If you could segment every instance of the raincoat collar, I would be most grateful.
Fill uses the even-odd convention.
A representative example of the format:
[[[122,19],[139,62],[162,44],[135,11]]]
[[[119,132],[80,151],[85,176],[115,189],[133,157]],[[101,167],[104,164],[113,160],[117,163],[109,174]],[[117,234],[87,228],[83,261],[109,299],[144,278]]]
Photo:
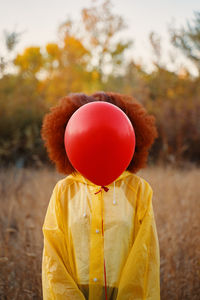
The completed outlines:
[[[95,186],[93,187],[97,186],[95,187],[99,186],[93,183],[77,171],[76,171],[74,172],[73,173],[69,175],[73,180],[78,181],[84,183],[86,183],[88,185]],[[131,173],[128,171],[124,171],[115,181],[115,182],[123,179],[128,176],[130,176]],[[108,187],[114,183],[110,183],[112,184],[107,185]]]

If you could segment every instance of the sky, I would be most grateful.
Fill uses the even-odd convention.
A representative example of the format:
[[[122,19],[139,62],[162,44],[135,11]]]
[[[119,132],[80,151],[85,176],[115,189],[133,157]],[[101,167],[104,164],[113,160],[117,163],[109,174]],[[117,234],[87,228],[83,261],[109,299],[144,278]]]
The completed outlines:
[[[150,71],[152,68],[152,51],[148,37],[150,32],[154,31],[162,37],[163,55],[163,62],[166,63],[169,69],[178,68],[184,65],[189,68],[190,72],[195,74],[195,67],[176,49],[175,54],[178,59],[175,67],[170,63],[169,54],[172,49],[170,45],[169,38],[168,29],[170,25],[174,24],[175,28],[179,28],[186,25],[187,20],[191,22],[194,18],[194,11],[200,11],[200,0],[112,0],[113,12],[122,16],[129,27],[121,33],[121,37],[125,39],[126,37],[134,41],[132,48],[127,51],[127,58],[133,58],[135,62],[140,63]],[[0,11],[0,56],[3,51],[3,30],[11,31],[15,30],[19,32],[24,32],[16,49],[17,52],[22,52],[25,47],[38,45],[43,46],[49,42],[53,42],[58,40],[57,31],[59,25],[66,20],[67,16],[69,16],[76,20],[80,19],[81,8],[90,6],[91,0],[36,0],[32,1],[28,0],[1,0]],[[97,3],[104,1],[96,0]]]

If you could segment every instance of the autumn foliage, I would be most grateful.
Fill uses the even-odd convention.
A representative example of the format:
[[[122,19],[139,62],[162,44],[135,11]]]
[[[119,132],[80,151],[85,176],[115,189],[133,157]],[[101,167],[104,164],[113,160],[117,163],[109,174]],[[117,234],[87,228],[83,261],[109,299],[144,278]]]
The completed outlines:
[[[110,1],[106,0],[98,6],[94,3],[88,8],[84,8],[81,13],[81,22],[76,22],[69,19],[60,25],[58,32],[59,41],[40,46],[30,46],[12,57],[12,51],[19,38],[16,33],[7,34],[6,44],[10,60],[0,56],[0,163],[5,166],[12,164],[19,166],[36,165],[38,166],[48,161],[40,134],[43,117],[48,112],[50,107],[56,105],[60,99],[67,96],[71,93],[83,93],[91,95],[98,91],[120,93],[134,98],[144,106],[150,114],[155,116],[158,132],[158,136],[151,151],[150,162],[162,162],[182,165],[186,162],[200,163],[200,75],[199,70],[200,60],[199,51],[200,13],[196,13],[196,23],[188,29],[182,30],[179,34],[175,32],[171,33],[172,44],[180,49],[197,68],[197,76],[192,75],[189,70],[183,67],[171,72],[160,60],[162,53],[161,46],[155,34],[151,33],[150,42],[154,51],[152,58],[154,68],[151,72],[147,72],[144,66],[137,63],[133,58],[129,59],[125,58],[126,50],[131,49],[133,41],[119,37],[120,33],[126,28],[126,24],[122,17],[113,13]]]

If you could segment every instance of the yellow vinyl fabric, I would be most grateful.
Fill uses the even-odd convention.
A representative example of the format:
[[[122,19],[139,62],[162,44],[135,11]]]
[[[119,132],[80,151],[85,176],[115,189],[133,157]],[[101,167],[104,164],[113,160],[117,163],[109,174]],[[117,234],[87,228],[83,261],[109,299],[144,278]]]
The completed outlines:
[[[42,287],[44,300],[81,300],[85,299],[92,300],[105,300],[104,267],[104,258],[106,270],[107,300],[136,300],[143,299],[160,300],[160,263],[159,246],[153,210],[152,203],[152,189],[148,182],[142,178],[125,170],[113,183],[107,186],[109,190],[107,192],[91,182],[77,172],[71,174],[57,183],[53,191],[47,210],[42,230],[43,230],[44,242],[42,262]],[[104,226],[102,230],[102,217]]]

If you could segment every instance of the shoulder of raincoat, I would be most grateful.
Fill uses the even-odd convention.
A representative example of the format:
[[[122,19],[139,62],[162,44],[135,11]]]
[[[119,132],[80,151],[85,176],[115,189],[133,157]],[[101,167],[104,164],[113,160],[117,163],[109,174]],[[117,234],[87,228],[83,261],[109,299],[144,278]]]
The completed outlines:
[[[137,299],[160,300],[160,263],[159,246],[153,210],[152,203],[152,189],[148,182],[126,170],[115,182],[107,186],[109,191],[101,190],[99,186],[95,185],[78,173],[72,174],[57,183],[53,191],[47,210],[43,226],[44,244],[42,262],[42,278],[43,300],[53,299],[60,300],[73,299],[79,300],[83,299],[96,300],[128,300]],[[108,294],[105,296],[105,289]]]

